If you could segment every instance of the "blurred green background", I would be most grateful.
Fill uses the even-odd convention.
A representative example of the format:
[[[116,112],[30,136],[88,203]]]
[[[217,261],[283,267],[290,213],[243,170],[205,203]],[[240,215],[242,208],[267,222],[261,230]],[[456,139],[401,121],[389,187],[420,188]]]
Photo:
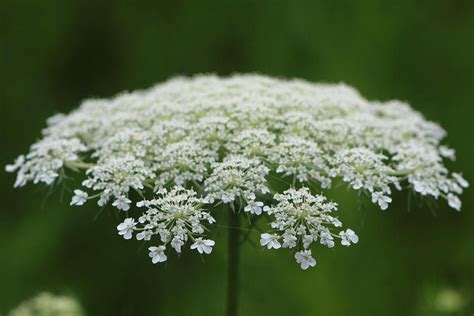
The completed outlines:
[[[400,99],[408,102],[429,119],[440,123],[449,133],[446,143],[456,149],[458,160],[449,167],[462,173],[474,185],[474,2],[470,0],[422,1],[221,1],[131,1],[3,0],[0,5],[0,124],[2,143],[0,166],[9,163],[39,137],[46,118],[58,112],[69,112],[87,97],[109,97],[121,91],[145,88],[173,76],[209,72],[225,75],[237,72],[254,72],[283,77],[298,77],[314,81],[345,82],[357,88],[368,99]],[[443,201],[434,212],[424,207],[407,209],[407,196],[401,195],[388,211],[382,212],[372,207],[358,209],[354,193],[344,191],[333,192],[342,206],[341,218],[360,235],[361,242],[352,248],[331,250],[320,248],[316,253],[318,264],[314,270],[302,272],[288,252],[268,251],[249,243],[242,251],[240,315],[470,315],[474,313],[474,196],[470,187],[463,195],[463,209],[461,213],[450,210]],[[69,193],[61,200],[61,191],[52,192],[32,185],[16,190],[12,188],[15,177],[0,170],[0,314],[4,314],[21,301],[43,290],[76,296],[90,315],[221,315],[224,309],[226,264],[225,231],[220,232],[214,255],[204,258],[186,253],[180,259],[172,258],[167,265],[152,266],[139,242],[126,242],[117,235],[115,227],[119,221],[114,211],[107,210],[95,219],[97,210],[92,203],[87,207],[68,207]]]

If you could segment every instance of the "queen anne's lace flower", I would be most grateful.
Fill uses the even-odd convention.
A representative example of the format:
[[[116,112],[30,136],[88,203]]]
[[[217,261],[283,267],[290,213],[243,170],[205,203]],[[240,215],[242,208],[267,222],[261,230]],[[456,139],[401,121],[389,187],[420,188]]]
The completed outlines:
[[[460,211],[461,203],[459,196],[469,184],[459,173],[450,173],[444,164],[444,159],[455,159],[454,150],[440,143],[447,133],[436,124],[427,121],[407,104],[397,101],[383,103],[366,101],[356,90],[342,84],[334,85],[313,84],[298,80],[284,81],[256,75],[237,75],[229,78],[206,76],[174,79],[148,90],[122,94],[112,99],[87,100],[78,109],[67,115],[59,114],[49,119],[41,140],[32,145],[28,154],[19,156],[13,164],[5,167],[8,172],[17,172],[15,187],[24,186],[27,182],[51,184],[67,179],[70,172],[85,172],[82,187],[76,189],[70,203],[78,206],[95,199],[99,206],[111,205],[124,213],[125,220],[116,227],[120,236],[151,243],[148,250],[153,263],[167,261],[167,248],[181,253],[186,246],[202,254],[210,254],[216,242],[206,237],[214,222],[211,211],[218,212],[224,207],[236,212],[243,211],[253,224],[258,217],[272,217],[271,230],[260,235],[260,243],[269,249],[289,248],[295,251],[294,257],[304,270],[316,265],[310,248],[317,243],[333,248],[338,240],[344,247],[358,242],[358,236],[351,229],[335,232],[342,224],[334,215],[336,204],[326,200],[322,192],[341,182],[361,192],[382,210],[387,209],[392,201],[392,190],[409,190],[424,197],[444,198],[450,207]]]

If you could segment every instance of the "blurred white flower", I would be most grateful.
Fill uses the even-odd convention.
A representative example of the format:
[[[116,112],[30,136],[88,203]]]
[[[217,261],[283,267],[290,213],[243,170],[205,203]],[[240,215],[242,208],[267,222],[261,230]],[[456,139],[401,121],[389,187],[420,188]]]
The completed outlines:
[[[43,292],[32,298],[22,303],[14,309],[7,315],[12,316],[51,316],[55,315],[68,316],[83,316],[85,315],[79,303],[74,298],[65,296],[55,295],[47,292]]]
[[[465,188],[469,187],[469,183],[463,178],[461,174],[457,173],[452,173],[453,178],[454,178],[461,187]]]
[[[455,195],[450,193],[447,197],[448,201],[448,205],[453,208],[459,211],[460,211],[461,207],[461,200]]]
[[[13,172],[15,171],[23,165],[25,161],[25,156],[23,155],[19,155],[13,164],[6,165],[5,170],[5,171],[9,172]]]

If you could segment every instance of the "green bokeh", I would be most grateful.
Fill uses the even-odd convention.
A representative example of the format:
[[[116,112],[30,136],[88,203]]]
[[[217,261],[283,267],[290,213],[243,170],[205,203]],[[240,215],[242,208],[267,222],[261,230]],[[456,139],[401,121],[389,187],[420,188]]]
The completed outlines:
[[[449,133],[446,143],[456,149],[458,160],[449,167],[460,171],[474,185],[474,2],[469,0],[423,1],[192,1],[64,1],[3,0],[0,5],[0,126],[2,142],[0,166],[9,163],[39,137],[46,118],[54,113],[71,111],[86,97],[107,97],[121,91],[144,88],[173,76],[209,72],[225,75],[235,72],[255,72],[284,77],[299,77],[314,81],[345,82],[357,88],[369,99],[400,99],[408,102],[429,119],[440,123]],[[401,195],[388,211],[383,212],[371,207],[359,210],[354,193],[344,191],[332,192],[341,204],[341,217],[360,234],[360,243],[352,248],[317,251],[318,266],[310,271],[302,272],[287,252],[271,252],[248,243],[242,254],[241,315],[471,315],[474,311],[474,196],[470,187],[463,195],[463,212],[457,213],[441,202],[436,212],[414,206],[407,212],[407,196]],[[218,232],[218,244],[213,255],[204,258],[186,253],[179,259],[173,258],[165,266],[152,266],[139,242],[125,242],[116,234],[115,227],[119,220],[113,210],[106,210],[95,220],[95,206],[74,208],[67,206],[71,194],[58,188],[52,192],[31,185],[17,190],[13,189],[14,176],[0,171],[1,198],[0,215],[0,314],[4,314],[18,303],[43,290],[72,295],[81,301],[89,315],[221,315],[225,299],[225,230]]]

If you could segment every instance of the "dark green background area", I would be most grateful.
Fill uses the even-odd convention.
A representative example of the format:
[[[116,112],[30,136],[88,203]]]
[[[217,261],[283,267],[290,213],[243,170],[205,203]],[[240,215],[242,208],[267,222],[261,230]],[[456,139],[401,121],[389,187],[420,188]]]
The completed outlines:
[[[109,97],[124,90],[143,89],[173,76],[209,72],[225,75],[237,72],[255,72],[281,77],[298,77],[313,81],[345,82],[359,89],[370,100],[400,99],[408,102],[430,120],[440,123],[448,132],[446,143],[457,150],[457,161],[448,166],[461,172],[474,185],[474,119],[474,2],[469,0],[423,1],[404,0],[392,1],[166,1],[54,1],[2,0],[0,6],[0,122],[1,137],[0,166],[9,163],[39,137],[46,118],[58,112],[67,112],[78,106],[82,99],[92,97]],[[448,208],[443,200],[435,211],[413,205],[408,212],[406,195],[400,194],[389,210],[383,212],[371,206],[359,210],[354,192],[342,190],[330,193],[340,204],[340,217],[360,235],[360,243],[350,248],[314,249],[319,265],[310,271],[302,272],[288,251],[270,251],[248,243],[243,250],[240,307],[241,315],[468,315],[474,313],[474,194],[470,187],[462,196],[463,210],[459,213]],[[122,240],[115,232],[120,219],[114,210],[107,210],[95,219],[97,209],[92,203],[86,207],[69,207],[70,194],[66,191],[61,202],[61,189],[56,189],[48,198],[48,190],[31,185],[21,189],[13,189],[14,176],[4,172],[0,172],[0,314],[4,314],[21,301],[43,290],[74,295],[91,315],[222,315],[225,300],[226,230],[218,232],[215,254],[203,258],[187,252],[179,259],[173,256],[166,265],[153,266],[139,242]],[[441,296],[447,291],[453,292],[462,300],[450,310],[442,309]]]

